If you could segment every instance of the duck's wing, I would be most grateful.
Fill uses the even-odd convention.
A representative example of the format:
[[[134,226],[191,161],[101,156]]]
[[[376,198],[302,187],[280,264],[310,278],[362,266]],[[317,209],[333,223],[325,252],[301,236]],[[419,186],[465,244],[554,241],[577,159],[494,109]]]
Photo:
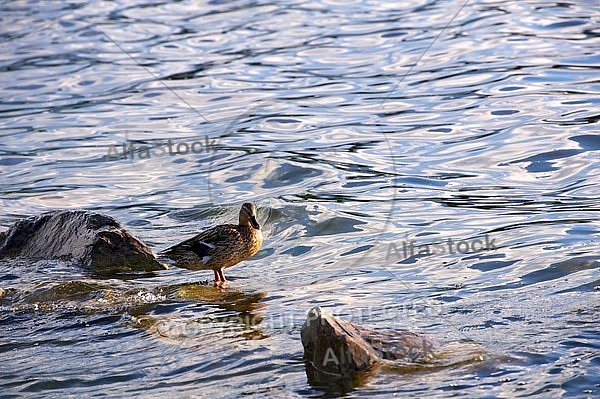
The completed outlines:
[[[241,234],[237,229],[235,225],[220,225],[200,233],[193,237],[163,251],[166,256],[175,255],[187,252],[192,252],[201,258],[207,256],[211,256],[216,252],[238,245],[243,242]]]

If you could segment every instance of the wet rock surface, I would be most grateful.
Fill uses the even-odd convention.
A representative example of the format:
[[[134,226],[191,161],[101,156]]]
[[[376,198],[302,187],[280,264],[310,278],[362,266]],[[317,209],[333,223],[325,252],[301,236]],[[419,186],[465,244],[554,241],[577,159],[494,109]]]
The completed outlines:
[[[434,359],[436,346],[432,340],[423,335],[401,330],[375,330],[346,321],[322,311],[318,306],[310,310],[301,331],[301,338],[304,349],[304,356],[311,366],[309,377],[325,380],[329,377],[355,378],[358,372],[368,371],[381,363],[403,362],[426,363]]]
[[[6,257],[40,259],[72,259],[78,261],[81,265],[99,273],[109,273],[127,271],[151,271],[165,269],[165,266],[157,261],[153,252],[143,243],[131,233],[117,220],[109,216],[86,211],[54,211],[18,221],[5,232],[0,233],[0,258]]]

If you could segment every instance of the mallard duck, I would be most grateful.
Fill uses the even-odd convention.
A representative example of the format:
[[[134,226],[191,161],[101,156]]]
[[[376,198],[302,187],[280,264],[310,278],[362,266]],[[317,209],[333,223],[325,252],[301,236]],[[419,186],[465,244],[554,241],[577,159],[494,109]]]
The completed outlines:
[[[232,224],[219,225],[204,231],[193,237],[163,251],[164,255],[174,261],[176,266],[193,270],[213,270],[216,284],[222,283],[226,281],[223,270],[255,255],[261,247],[263,239],[260,226],[256,219],[256,209],[252,203],[244,203],[240,209],[238,225]]]

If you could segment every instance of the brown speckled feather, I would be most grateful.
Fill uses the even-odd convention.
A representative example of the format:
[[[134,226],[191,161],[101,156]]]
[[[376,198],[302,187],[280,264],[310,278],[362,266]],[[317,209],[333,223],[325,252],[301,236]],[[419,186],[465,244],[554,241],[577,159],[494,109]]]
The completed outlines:
[[[220,225],[205,231],[192,238],[165,250],[163,254],[176,261],[177,266],[194,270],[223,269],[234,265],[254,255],[260,248],[262,243],[262,239],[254,238],[248,227],[229,224],[227,225]],[[202,251],[198,250],[194,251],[194,248],[199,246]]]

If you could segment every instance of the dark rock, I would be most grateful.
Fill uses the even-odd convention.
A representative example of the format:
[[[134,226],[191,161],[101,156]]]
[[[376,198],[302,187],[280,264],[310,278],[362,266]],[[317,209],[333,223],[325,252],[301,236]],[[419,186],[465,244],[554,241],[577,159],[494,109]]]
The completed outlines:
[[[85,211],[55,211],[17,221],[8,231],[0,234],[0,257],[23,257],[37,259],[73,259],[97,272],[148,271],[165,269],[165,266],[157,261],[153,252],[115,219],[109,216]]]
[[[317,372],[321,380],[327,379],[326,376],[346,378],[355,378],[358,372],[367,371],[384,362],[427,362],[435,358],[434,343],[426,336],[406,331],[392,330],[378,331],[357,325],[323,312],[318,306],[310,310],[301,331],[301,338],[304,349],[304,357],[314,369],[311,373]]]

